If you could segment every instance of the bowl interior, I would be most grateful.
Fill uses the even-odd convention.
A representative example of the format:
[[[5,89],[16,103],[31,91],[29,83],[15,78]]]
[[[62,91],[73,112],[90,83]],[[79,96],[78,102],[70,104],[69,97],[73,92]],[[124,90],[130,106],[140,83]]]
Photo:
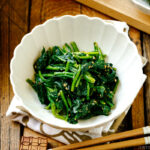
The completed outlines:
[[[29,112],[35,117],[40,120],[51,125],[59,128],[77,130],[86,129],[101,125],[110,121],[118,116],[128,108],[133,101],[138,92],[142,85],[145,79],[142,70],[142,64],[136,48],[134,44],[129,40],[128,36],[123,33],[118,31],[112,24],[104,22],[103,20],[96,18],[91,18],[84,16],[67,16],[59,18],[48,20],[47,22],[34,28],[31,33],[27,34],[22,40],[21,44],[17,46],[15,50],[14,57],[11,63],[11,80],[13,87],[15,93],[22,102],[25,108]],[[117,92],[114,99],[115,103],[115,108],[111,112],[110,116],[98,116],[87,120],[81,121],[77,124],[73,125],[66,122],[62,120],[56,118],[52,115],[50,111],[44,109],[44,105],[41,105],[36,94],[26,81],[27,78],[33,78],[34,72],[33,68],[33,64],[40,53],[43,46],[47,48],[51,46],[57,45],[62,46],[66,42],[70,42],[75,41],[79,47],[80,50],[89,51],[93,50],[93,42],[97,41],[104,54],[108,56],[106,61],[113,63],[114,67],[116,67],[120,82]]]

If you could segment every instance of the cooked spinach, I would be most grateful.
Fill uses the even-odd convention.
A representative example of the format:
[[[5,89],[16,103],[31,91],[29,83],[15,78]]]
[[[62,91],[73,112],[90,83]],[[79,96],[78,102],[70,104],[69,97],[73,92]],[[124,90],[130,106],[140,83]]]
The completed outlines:
[[[51,111],[55,117],[68,121],[69,123],[76,124],[81,119],[88,119],[94,116],[101,115],[109,115],[111,109],[114,105],[113,100],[119,81],[119,79],[116,74],[116,70],[111,63],[107,63],[105,60],[106,55],[103,54],[100,48],[96,42],[94,42],[94,51],[90,52],[80,51],[75,42],[71,42],[69,46],[66,42],[63,47],[55,46],[46,51],[44,47],[41,53],[41,55],[35,62],[33,66],[35,71],[34,80],[27,79],[27,81],[33,88],[36,92],[38,96],[41,103],[46,105],[45,109],[51,110]]]
[[[147,2],[150,6],[150,0],[144,0],[147,1]]]

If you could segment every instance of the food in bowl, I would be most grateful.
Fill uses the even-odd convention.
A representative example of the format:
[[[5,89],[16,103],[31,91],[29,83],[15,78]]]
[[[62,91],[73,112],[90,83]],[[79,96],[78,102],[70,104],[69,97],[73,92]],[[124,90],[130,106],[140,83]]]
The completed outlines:
[[[103,54],[100,48],[96,42],[94,42],[94,51],[88,52],[84,51],[80,51],[75,42],[71,42],[69,46],[66,42],[63,47],[55,46],[46,51],[44,47],[41,53],[41,55],[35,62],[33,66],[35,71],[34,80],[27,79],[27,81],[33,88],[36,92],[41,103],[46,105],[45,109],[51,110],[52,114],[57,118],[65,120],[70,123],[74,124],[78,123],[78,120],[84,119],[88,119],[94,116],[101,115],[109,115],[110,112],[114,105],[113,100],[119,81],[119,79],[116,74],[116,70],[111,63],[107,63],[105,60],[106,55]]]
[[[126,33],[122,32],[124,26],[121,27],[120,23],[116,22],[116,24],[108,22],[96,17],[90,17],[83,15],[71,16],[67,15],[61,17],[50,19],[44,23],[35,27],[31,32],[24,36],[19,45],[15,49],[13,58],[10,64],[10,72],[11,70],[10,78],[15,95],[21,102],[24,110],[38,120],[51,126],[65,130],[80,131],[86,131],[93,128],[102,126],[105,124],[110,122],[115,119],[123,113],[130,107],[143,84],[146,78],[145,74],[143,74],[141,58],[140,57],[135,46]],[[65,121],[61,119],[56,118],[50,111],[45,109],[45,105],[41,104],[36,93],[29,84],[24,81],[28,78],[32,78],[35,72],[33,66],[35,59],[39,57],[40,52],[43,46],[47,49],[51,46],[59,45],[62,46],[65,42],[69,43],[74,40],[78,45],[79,49],[89,51],[93,50],[93,43],[97,40],[103,52],[107,55],[107,62],[111,62],[116,69],[117,67],[117,74],[119,77],[119,83],[117,91],[115,94],[114,101],[115,107],[113,108],[108,116],[100,115],[91,118],[86,120],[79,120],[77,124],[72,124]]]

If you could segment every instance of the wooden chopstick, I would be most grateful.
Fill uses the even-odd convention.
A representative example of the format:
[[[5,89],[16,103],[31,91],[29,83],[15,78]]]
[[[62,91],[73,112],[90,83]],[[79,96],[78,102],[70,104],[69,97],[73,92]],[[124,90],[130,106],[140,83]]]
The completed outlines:
[[[130,140],[120,142],[110,143],[112,144],[107,144],[96,146],[89,147],[85,148],[77,149],[80,150],[110,150],[115,149],[126,148],[138,146],[150,144],[150,136],[146,137],[144,137],[136,139]]]
[[[96,144],[100,144],[112,141],[123,139],[127,138],[132,137],[143,135],[150,134],[150,126],[145,127],[132,130],[127,131],[120,133],[118,133],[110,135],[104,137],[96,138],[92,140],[89,140],[77,143],[71,144],[68,145],[55,148],[52,150],[70,150],[78,148],[86,147],[87,146],[91,146]]]

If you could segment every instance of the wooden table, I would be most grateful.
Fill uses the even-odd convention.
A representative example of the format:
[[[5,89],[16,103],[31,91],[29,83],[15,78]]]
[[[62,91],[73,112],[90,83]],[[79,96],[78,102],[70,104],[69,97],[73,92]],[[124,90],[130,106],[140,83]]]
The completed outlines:
[[[9,78],[10,71],[9,66],[10,61],[13,55],[14,48],[15,48],[25,34],[29,32],[33,27],[43,22],[48,19],[52,18],[56,16],[84,14],[90,16],[96,16],[105,19],[112,19],[94,10],[78,3],[72,0],[19,0],[0,0],[0,70],[0,113],[1,117],[0,122],[0,135],[1,133],[0,142],[0,150],[15,150],[19,149],[19,145],[20,139],[22,135],[30,136],[39,135],[17,123],[11,122],[5,115],[11,100],[14,95],[12,89]],[[145,125],[150,125],[150,66],[149,62],[144,69],[145,74],[148,76],[143,88],[140,91],[131,108],[129,112],[119,129],[119,131],[123,131],[129,129],[141,127]],[[130,36],[133,41],[136,45],[140,54],[146,56],[150,61],[150,36],[131,27],[130,30]],[[52,148],[63,144],[53,140],[49,138],[49,142]],[[144,146],[139,148],[144,149]]]

